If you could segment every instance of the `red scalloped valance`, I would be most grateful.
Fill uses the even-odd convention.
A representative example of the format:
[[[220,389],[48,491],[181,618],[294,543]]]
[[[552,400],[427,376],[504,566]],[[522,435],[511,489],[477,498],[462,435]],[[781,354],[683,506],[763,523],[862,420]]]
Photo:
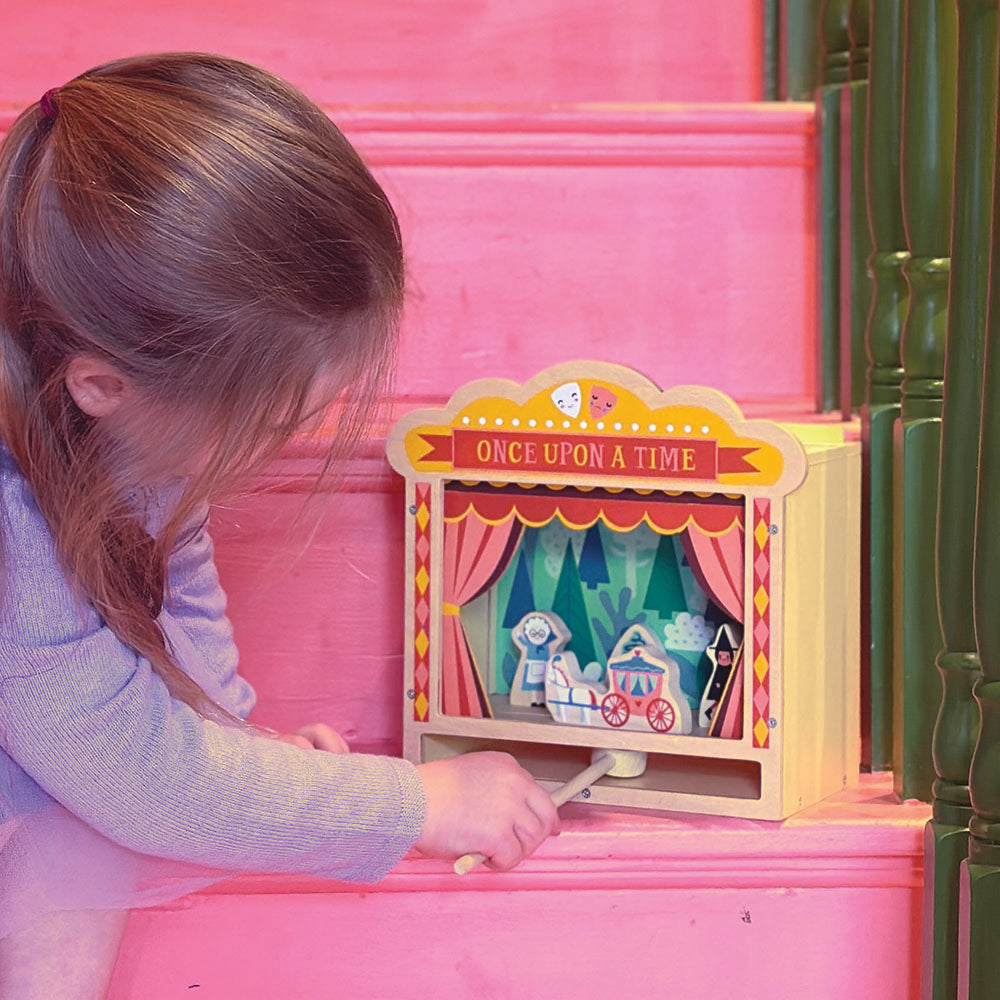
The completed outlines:
[[[487,523],[498,524],[514,516],[528,526],[539,527],[558,517],[568,528],[585,529],[600,519],[612,530],[623,532],[634,529],[643,521],[660,534],[676,534],[693,524],[704,534],[711,536],[721,535],[744,524],[744,501],[721,496],[700,497],[690,494],[669,495],[662,493],[615,492],[602,490],[582,492],[569,489],[556,491],[537,487],[532,489],[493,489],[445,488],[444,517],[446,521],[456,521],[466,517],[470,510]]]

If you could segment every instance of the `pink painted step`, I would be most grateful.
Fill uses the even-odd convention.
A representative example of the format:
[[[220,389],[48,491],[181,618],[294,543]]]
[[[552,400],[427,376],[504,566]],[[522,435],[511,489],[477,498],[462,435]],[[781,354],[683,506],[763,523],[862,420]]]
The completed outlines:
[[[46,90],[99,63],[136,53],[174,49],[221,52],[257,63],[282,74],[323,103],[390,103],[636,101],[754,101],[762,96],[763,0],[631,0],[627,5],[594,0],[375,0],[359,3],[325,0],[284,0],[279,4],[250,0],[87,0],[49,0],[7,4],[0,41],[0,104],[22,105],[37,99]]]
[[[926,805],[894,803],[889,776],[879,775],[780,824],[674,815],[629,816],[565,806],[563,833],[509,875],[481,872],[460,879],[441,863],[409,857],[379,886],[364,888],[301,879],[241,878],[168,907],[133,913],[109,1000],[169,1000],[181,996],[250,1000],[299,997],[490,998],[602,1000],[618,996],[697,998],[708,994],[751,1000],[885,1000],[914,1000],[918,997],[923,827],[929,815]]]
[[[280,731],[291,731],[309,721],[326,721],[354,745],[377,752],[400,753],[402,739],[403,659],[403,536],[405,513],[402,481],[388,468],[381,439],[369,442],[363,454],[350,463],[343,494],[317,496],[312,513],[322,518],[319,529],[306,548],[308,525],[294,526],[316,467],[316,443],[306,439],[294,442],[247,501],[214,511],[212,532],[216,543],[216,558],[241,654],[241,671],[258,691],[259,701],[253,720]]]
[[[811,398],[814,374],[813,112],[811,104],[734,106],[602,106],[541,110],[390,112],[345,111],[337,116],[382,179],[399,212],[410,258],[410,296],[404,329],[398,390],[401,396],[446,396],[458,385],[485,374],[524,380],[546,366],[575,356],[630,364],[664,384],[709,383],[735,397]]]

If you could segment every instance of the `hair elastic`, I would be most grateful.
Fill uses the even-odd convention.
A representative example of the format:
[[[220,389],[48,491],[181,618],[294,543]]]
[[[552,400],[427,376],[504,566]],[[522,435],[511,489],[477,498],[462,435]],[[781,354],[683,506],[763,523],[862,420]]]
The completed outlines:
[[[45,117],[51,121],[55,121],[58,111],[57,107],[53,101],[56,91],[53,87],[44,93],[39,103],[41,110]]]

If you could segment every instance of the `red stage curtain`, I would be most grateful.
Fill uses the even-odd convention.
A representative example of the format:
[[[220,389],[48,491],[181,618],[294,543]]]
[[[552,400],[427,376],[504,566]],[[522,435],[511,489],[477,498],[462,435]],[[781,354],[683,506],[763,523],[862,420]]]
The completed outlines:
[[[709,597],[736,622],[742,625],[744,596],[744,532],[741,525],[737,529],[718,536],[709,536],[697,531],[686,531],[681,539],[688,562],[700,586]]]
[[[441,698],[443,714],[467,717],[482,717],[490,714],[488,699],[474,662],[459,612],[460,607],[483,593],[500,578],[512,558],[523,528],[511,513],[506,521],[496,524],[487,523],[474,514],[445,523],[444,535]]]
[[[717,537],[706,536],[696,531],[688,531],[681,537],[688,562],[699,584],[717,606],[733,619],[742,632],[744,620],[744,531],[742,527]],[[743,656],[739,655],[728,684],[716,708],[709,731],[710,735],[731,739],[741,739],[743,730],[744,681]]]

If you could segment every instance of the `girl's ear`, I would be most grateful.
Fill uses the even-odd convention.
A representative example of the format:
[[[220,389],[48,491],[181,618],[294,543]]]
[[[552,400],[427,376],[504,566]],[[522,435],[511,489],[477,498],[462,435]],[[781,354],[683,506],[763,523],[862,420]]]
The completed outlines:
[[[79,409],[89,416],[97,418],[112,415],[132,393],[133,386],[130,380],[105,361],[89,356],[79,356],[71,359],[66,367],[65,386]]]

